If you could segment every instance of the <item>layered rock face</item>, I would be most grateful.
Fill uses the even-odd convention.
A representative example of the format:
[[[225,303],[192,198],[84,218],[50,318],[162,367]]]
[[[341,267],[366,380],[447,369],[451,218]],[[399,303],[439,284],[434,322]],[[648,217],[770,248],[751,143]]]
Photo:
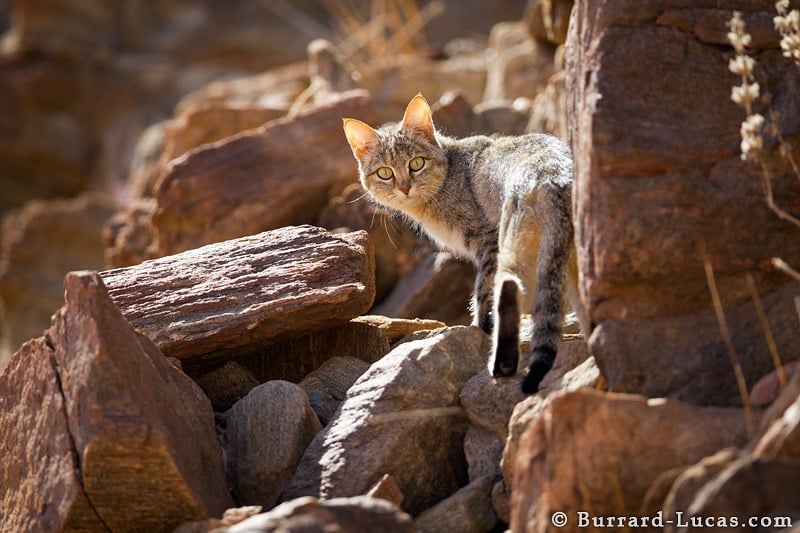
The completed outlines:
[[[771,266],[771,257],[782,257],[791,264],[800,263],[800,229],[779,219],[766,204],[760,168],[740,159],[738,130],[745,113],[730,100],[731,87],[740,81],[728,71],[727,24],[733,13],[713,2],[663,3],[608,0],[582,3],[574,10],[567,51],[567,84],[577,185],[575,198],[577,240],[581,251],[582,291],[596,327],[589,346],[612,389],[654,396],[666,395],[704,404],[729,405],[741,402],[734,372],[714,311],[704,265],[712,268],[743,374],[749,385],[774,367],[748,287],[747,276],[754,278],[780,353],[787,360],[796,358],[800,347],[793,300],[798,284]],[[773,2],[737,3],[750,32],[764,91],[772,93],[771,109],[781,117],[778,126],[783,137],[792,143],[794,159],[799,157],[797,110],[800,100],[800,72],[781,56],[770,16]],[[800,183],[773,139],[766,139],[765,161],[773,180],[775,202],[796,215]]]

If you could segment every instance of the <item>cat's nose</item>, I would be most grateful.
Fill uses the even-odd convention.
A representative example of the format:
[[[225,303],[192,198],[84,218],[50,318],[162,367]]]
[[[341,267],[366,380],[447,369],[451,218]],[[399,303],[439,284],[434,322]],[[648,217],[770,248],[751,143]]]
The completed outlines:
[[[404,184],[399,186],[398,185],[399,190],[405,194],[407,196],[409,195],[410,187],[410,185]]]

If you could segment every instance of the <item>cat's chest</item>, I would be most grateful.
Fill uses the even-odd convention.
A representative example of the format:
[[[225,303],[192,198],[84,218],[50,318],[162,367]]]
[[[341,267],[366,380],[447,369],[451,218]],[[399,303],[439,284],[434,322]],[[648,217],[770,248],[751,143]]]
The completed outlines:
[[[464,235],[464,228],[451,222],[432,217],[422,217],[418,221],[426,233],[442,248],[453,252],[462,257],[474,259],[475,255],[474,251],[469,248]]]

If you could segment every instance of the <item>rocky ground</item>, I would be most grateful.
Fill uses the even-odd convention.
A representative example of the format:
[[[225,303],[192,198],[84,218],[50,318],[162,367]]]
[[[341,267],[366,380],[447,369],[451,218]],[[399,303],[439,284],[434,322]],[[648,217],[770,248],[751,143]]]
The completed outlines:
[[[731,102],[726,23],[733,13],[715,1],[545,0],[455,3],[389,2],[364,21],[326,2],[229,3],[225,10],[203,1],[125,4],[49,0],[45,6],[16,2],[10,15],[0,6],[0,114],[0,182],[3,229],[0,256],[0,409],[0,528],[4,531],[504,531],[543,531],[637,527],[687,531],[709,516],[717,527],[758,517],[764,530],[800,526],[800,307],[799,284],[772,267],[772,256],[800,266],[800,232],[766,207],[760,170],[738,157],[741,109]],[[419,91],[433,103],[436,126],[457,135],[548,131],[571,142],[576,164],[575,220],[582,293],[596,328],[586,340],[568,324],[556,363],[537,395],[522,396],[518,378],[493,379],[486,369],[489,338],[469,323],[467,307],[475,270],[368,203],[356,179],[356,166],[340,128],[343,115],[378,123],[399,118],[409,98]],[[746,22],[780,135],[800,159],[800,70],[781,56],[770,1],[735,2]],[[799,216],[800,182],[773,137],[765,140],[765,155],[778,203]],[[725,339],[710,294],[707,272],[713,272],[730,336]],[[363,32],[406,28],[382,45],[358,33]],[[582,515],[602,519],[581,526]]]

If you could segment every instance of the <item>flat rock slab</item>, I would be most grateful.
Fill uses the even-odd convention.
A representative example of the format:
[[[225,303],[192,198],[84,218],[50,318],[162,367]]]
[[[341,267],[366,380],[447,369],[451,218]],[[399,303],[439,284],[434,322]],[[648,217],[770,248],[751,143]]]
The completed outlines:
[[[143,530],[168,530],[188,521],[219,515],[233,503],[227,491],[221,453],[215,433],[211,405],[197,385],[167,361],[154,345],[126,322],[112,302],[98,274],[74,271],[66,276],[66,305],[53,316],[53,324],[44,337],[28,342],[14,357],[0,382],[0,446],[4,451],[0,493],[3,527],[13,531],[126,530],[134,524]]]
[[[264,342],[289,338],[310,331],[342,324],[368,310],[374,298],[374,265],[371,247],[365,232],[335,235],[311,225],[285,228],[210,245],[125,268],[110,270],[101,273],[110,295],[127,320],[148,337],[167,355],[183,360],[215,353],[228,353]]]

